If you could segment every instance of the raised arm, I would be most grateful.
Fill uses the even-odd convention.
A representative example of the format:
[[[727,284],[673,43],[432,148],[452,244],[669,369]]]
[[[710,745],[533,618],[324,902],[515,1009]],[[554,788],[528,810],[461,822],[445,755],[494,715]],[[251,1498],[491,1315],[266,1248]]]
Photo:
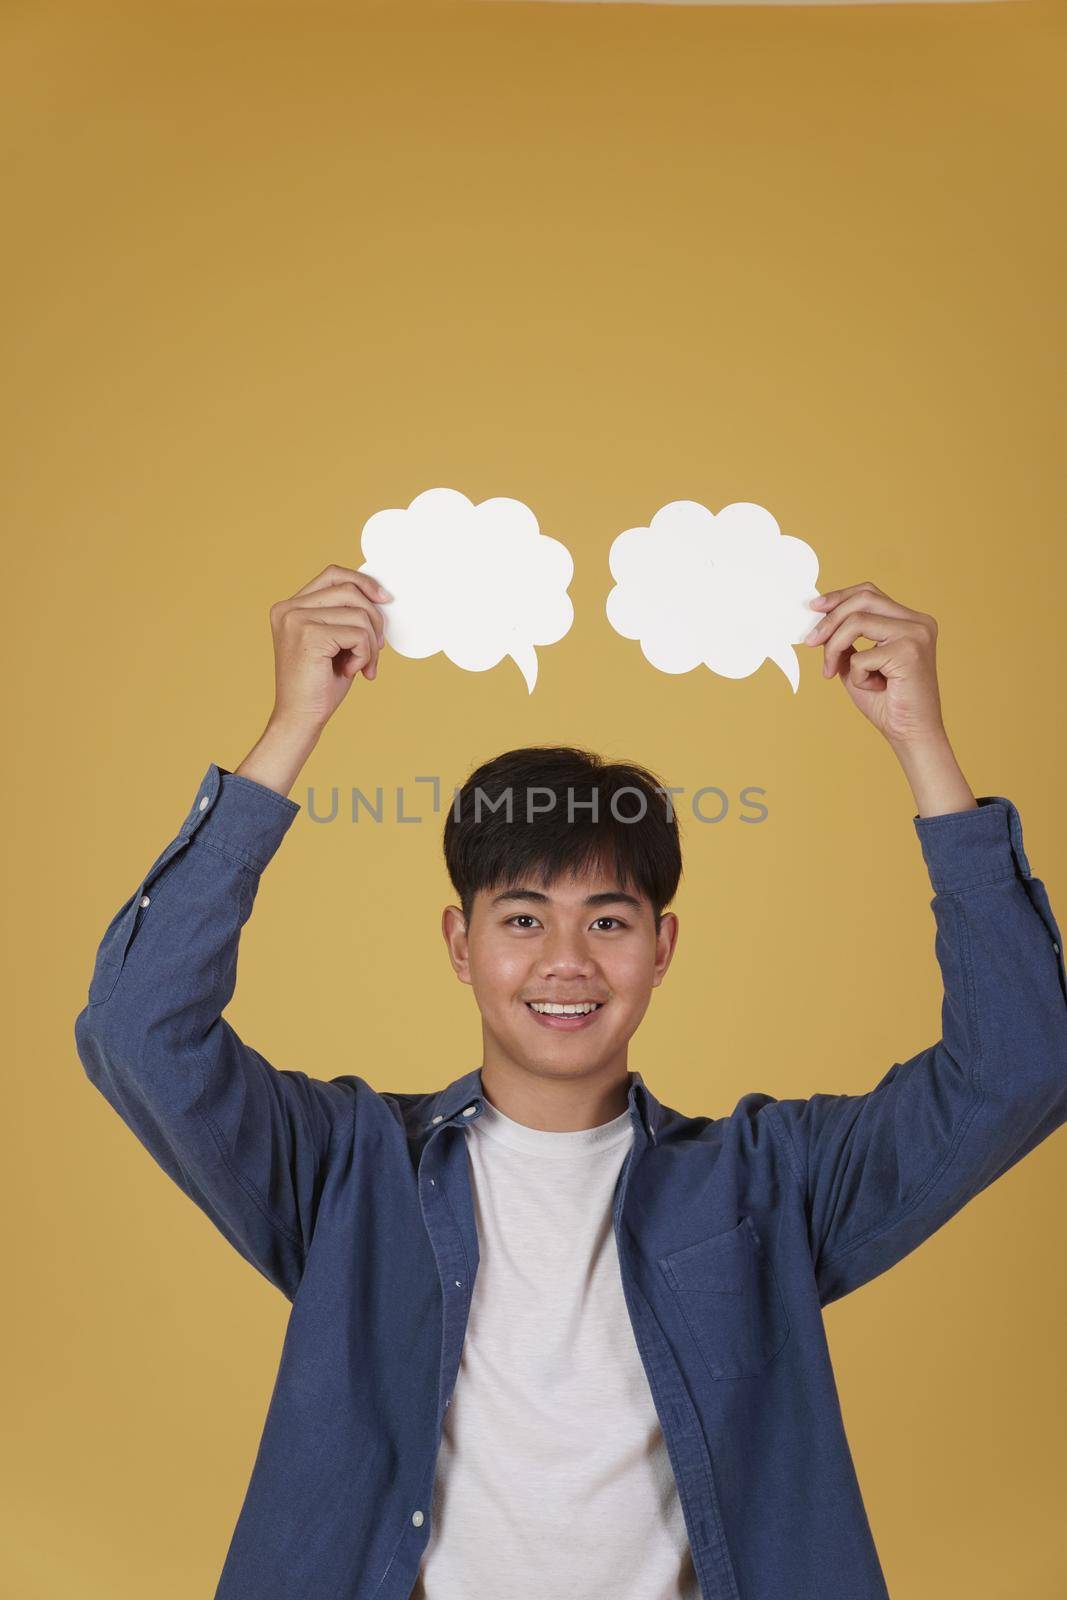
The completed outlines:
[[[809,1236],[821,1304],[829,1304],[889,1268],[944,1224],[969,1201],[1067,1121],[1067,990],[1062,941],[1043,882],[1029,871],[1017,809],[1004,797],[987,796],[974,809],[913,820],[934,889],[935,950],[943,981],[942,1038],[912,1058],[894,1065],[867,1094],[816,1094],[805,1100],[779,1100],[765,1109],[784,1132],[807,1206]]]
[[[919,813],[912,818],[934,890],[935,950],[943,981],[942,1036],[937,1043],[891,1068],[874,1088],[864,1094],[822,1094],[770,1103],[765,1110],[783,1142],[805,1199],[810,1241],[821,1304],[839,1298],[893,1265],[1067,1120],[1067,982],[1061,936],[1043,882],[1031,874],[1016,806],[1000,795],[975,800],[955,760],[941,720],[934,659],[937,624],[864,583],[823,597],[830,614],[808,642],[826,646],[826,672],[840,677],[852,700],[888,739],[911,787]],[[876,640],[874,647],[856,652],[853,642],[860,636]]]
[[[351,1080],[324,1081],[275,1067],[239,1037],[222,1014],[235,990],[239,935],[252,910],[260,878],[301,808],[287,794],[327,721],[360,671],[373,678],[382,637],[381,613],[368,595],[386,593],[366,575],[331,566],[296,595],[272,608],[276,682],[275,706],[263,735],[236,772],[210,765],[183,824],[111,920],[99,945],[86,1004],[75,1020],[76,1048],[87,1075],[158,1163],[243,1255],[291,1300],[299,1287],[332,1148],[348,1137],[355,1108]]]

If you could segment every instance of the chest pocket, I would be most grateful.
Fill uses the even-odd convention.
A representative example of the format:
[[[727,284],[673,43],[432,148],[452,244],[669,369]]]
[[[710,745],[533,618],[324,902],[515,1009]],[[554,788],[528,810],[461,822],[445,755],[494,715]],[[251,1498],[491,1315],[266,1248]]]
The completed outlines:
[[[752,1219],[746,1215],[734,1228],[705,1238],[660,1258],[659,1264],[708,1367],[715,1379],[757,1377],[783,1348],[789,1336],[790,1323],[771,1260]]]

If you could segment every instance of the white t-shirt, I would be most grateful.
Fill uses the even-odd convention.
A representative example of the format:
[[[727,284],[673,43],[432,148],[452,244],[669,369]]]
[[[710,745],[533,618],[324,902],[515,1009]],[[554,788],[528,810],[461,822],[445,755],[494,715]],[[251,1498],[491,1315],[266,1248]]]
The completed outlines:
[[[480,1256],[459,1372],[445,1420],[434,1485],[431,1533],[412,1600],[700,1600],[677,1488],[625,1302],[612,1220],[614,1188],[633,1136],[628,1109],[606,1124],[580,1131],[543,1131],[515,1122],[485,1100],[483,1114],[466,1131]]]

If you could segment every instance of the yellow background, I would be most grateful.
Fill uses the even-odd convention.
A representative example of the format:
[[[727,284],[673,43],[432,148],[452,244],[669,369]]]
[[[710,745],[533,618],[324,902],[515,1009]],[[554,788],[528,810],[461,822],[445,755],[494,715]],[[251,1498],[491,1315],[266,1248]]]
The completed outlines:
[[[382,1089],[431,1090],[479,1064],[478,1012],[445,958],[440,825],[312,825],[306,789],[458,781],[480,759],[521,742],[577,742],[649,764],[674,785],[766,789],[766,824],[685,820],[679,952],[630,1053],[659,1098],[691,1115],[728,1113],[743,1092],[861,1091],[939,1036],[941,989],[911,795],[889,748],[804,648],[798,696],[771,663],[748,680],[658,674],[605,620],[610,540],[672,499],[757,500],[819,551],[821,589],[869,580],[938,621],[945,723],[975,794],[1007,794],[1020,808],[1030,858],[1067,930],[1063,733],[1065,10],[1052,4],[725,9],[487,4],[81,4],[9,4],[2,19],[7,374],[4,489],[9,779],[5,1242],[3,1592],[24,1600],[183,1600],[212,1593],[247,1485],[289,1308],[167,1180],[83,1076],[72,1034],[103,927],[183,820],[209,761],[235,769],[268,718],[273,684],[267,609],[333,560],[358,567],[362,522],[434,485],[523,499],[575,555],[573,631],[545,650],[532,697],[512,662],[483,675],[385,653],[377,683],[357,682],[292,793],[305,807],[262,881],[229,1020],[277,1066],[362,1075]],[[894,1600],[1049,1600],[1063,1593],[1067,1140],[1057,1133],[908,1259],[825,1314],[857,1470]]]

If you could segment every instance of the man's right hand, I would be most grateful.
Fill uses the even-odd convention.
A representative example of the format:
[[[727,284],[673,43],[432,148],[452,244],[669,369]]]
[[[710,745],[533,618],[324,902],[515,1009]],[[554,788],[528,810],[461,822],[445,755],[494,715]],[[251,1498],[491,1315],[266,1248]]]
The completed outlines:
[[[320,734],[361,671],[368,681],[376,676],[380,650],[384,645],[384,620],[380,605],[393,598],[377,580],[353,569],[332,563],[293,595],[274,604],[270,610],[275,660],[275,703],[264,734],[235,772],[287,794]]]
[[[367,574],[332,563],[291,597],[276,602],[269,611],[275,651],[275,703],[273,717],[320,732],[340,704],[360,670],[368,680],[375,678],[380,649],[384,646],[384,619],[378,603],[391,598],[383,586]]]

